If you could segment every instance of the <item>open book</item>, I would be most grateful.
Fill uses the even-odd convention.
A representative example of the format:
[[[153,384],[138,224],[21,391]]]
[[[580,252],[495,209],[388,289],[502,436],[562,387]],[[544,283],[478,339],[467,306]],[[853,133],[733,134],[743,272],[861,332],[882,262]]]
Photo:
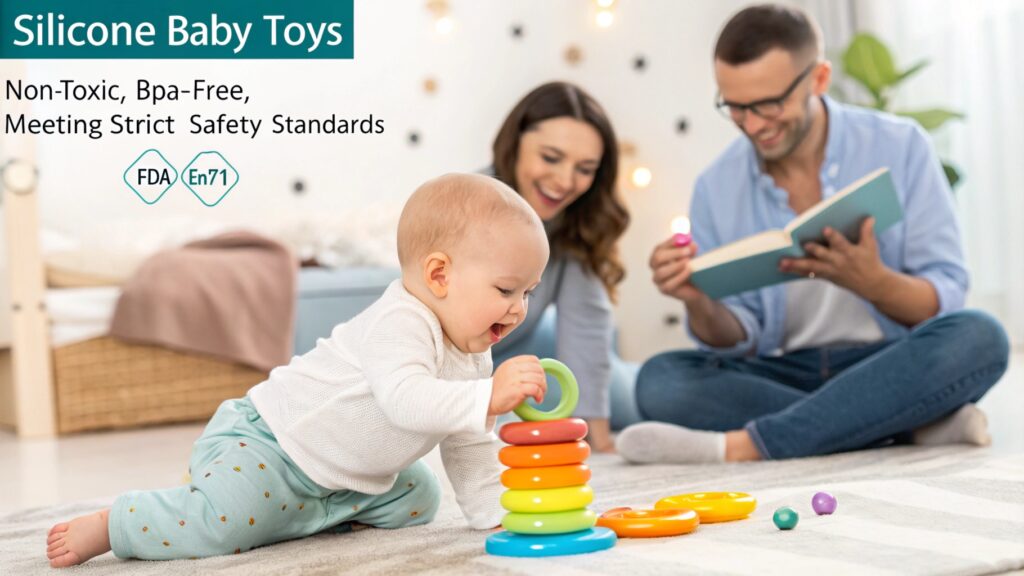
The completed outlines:
[[[799,258],[806,256],[802,245],[808,242],[824,243],[823,228],[830,227],[840,232],[852,242],[859,242],[860,225],[866,217],[873,216],[876,220],[874,231],[879,233],[900,220],[903,212],[888,168],[882,168],[867,175],[809,209],[793,220],[783,230],[770,230],[744,238],[717,248],[693,259],[691,282],[712,298],[716,299],[746,291],[801,278],[778,270],[779,261],[784,257]]]

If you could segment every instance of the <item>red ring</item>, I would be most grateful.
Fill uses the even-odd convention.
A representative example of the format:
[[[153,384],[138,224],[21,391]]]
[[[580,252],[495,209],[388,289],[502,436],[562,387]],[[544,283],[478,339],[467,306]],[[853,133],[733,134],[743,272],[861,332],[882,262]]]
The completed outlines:
[[[504,443],[515,445],[526,445],[549,444],[578,441],[583,439],[587,435],[588,429],[586,422],[578,418],[566,418],[548,421],[534,421],[514,422],[503,425],[498,435]]]

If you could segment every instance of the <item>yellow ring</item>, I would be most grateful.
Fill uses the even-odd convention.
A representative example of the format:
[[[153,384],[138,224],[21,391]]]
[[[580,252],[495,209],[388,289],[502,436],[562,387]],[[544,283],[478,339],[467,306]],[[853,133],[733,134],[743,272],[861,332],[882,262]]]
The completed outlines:
[[[746,493],[730,492],[703,492],[675,495],[661,499],[655,505],[655,509],[670,508],[688,508],[697,512],[701,523],[710,523],[731,521],[745,518],[751,514],[756,507],[756,499]]]
[[[593,501],[593,492],[589,485],[533,490],[508,490],[501,495],[501,506],[510,512],[523,513],[544,513],[559,512],[584,508]]]

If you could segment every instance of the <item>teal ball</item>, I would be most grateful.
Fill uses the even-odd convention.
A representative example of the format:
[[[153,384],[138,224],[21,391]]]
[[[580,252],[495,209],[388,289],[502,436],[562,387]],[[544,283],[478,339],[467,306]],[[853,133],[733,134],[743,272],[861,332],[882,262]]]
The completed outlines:
[[[799,516],[796,511],[789,507],[781,507],[776,510],[773,516],[773,523],[781,530],[791,530],[796,526],[799,520]]]

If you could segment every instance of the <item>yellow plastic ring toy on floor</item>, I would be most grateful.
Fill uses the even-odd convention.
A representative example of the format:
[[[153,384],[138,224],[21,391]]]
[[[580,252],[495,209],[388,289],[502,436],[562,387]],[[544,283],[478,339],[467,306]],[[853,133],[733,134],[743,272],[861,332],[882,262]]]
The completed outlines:
[[[634,510],[628,507],[611,509],[597,519],[597,525],[612,529],[620,537],[629,537],[638,538],[676,536],[694,531],[700,523],[700,518],[694,510],[666,508],[650,510]]]
[[[537,490],[508,490],[501,495],[501,506],[510,512],[523,513],[546,513],[559,512],[584,508],[593,501],[593,492],[589,485]]]
[[[694,510],[699,515],[701,523],[710,523],[731,521],[745,518],[751,514],[756,507],[756,499],[746,493],[730,492],[703,492],[676,495],[661,499],[655,505],[655,509],[673,508],[678,509],[685,508]]]

